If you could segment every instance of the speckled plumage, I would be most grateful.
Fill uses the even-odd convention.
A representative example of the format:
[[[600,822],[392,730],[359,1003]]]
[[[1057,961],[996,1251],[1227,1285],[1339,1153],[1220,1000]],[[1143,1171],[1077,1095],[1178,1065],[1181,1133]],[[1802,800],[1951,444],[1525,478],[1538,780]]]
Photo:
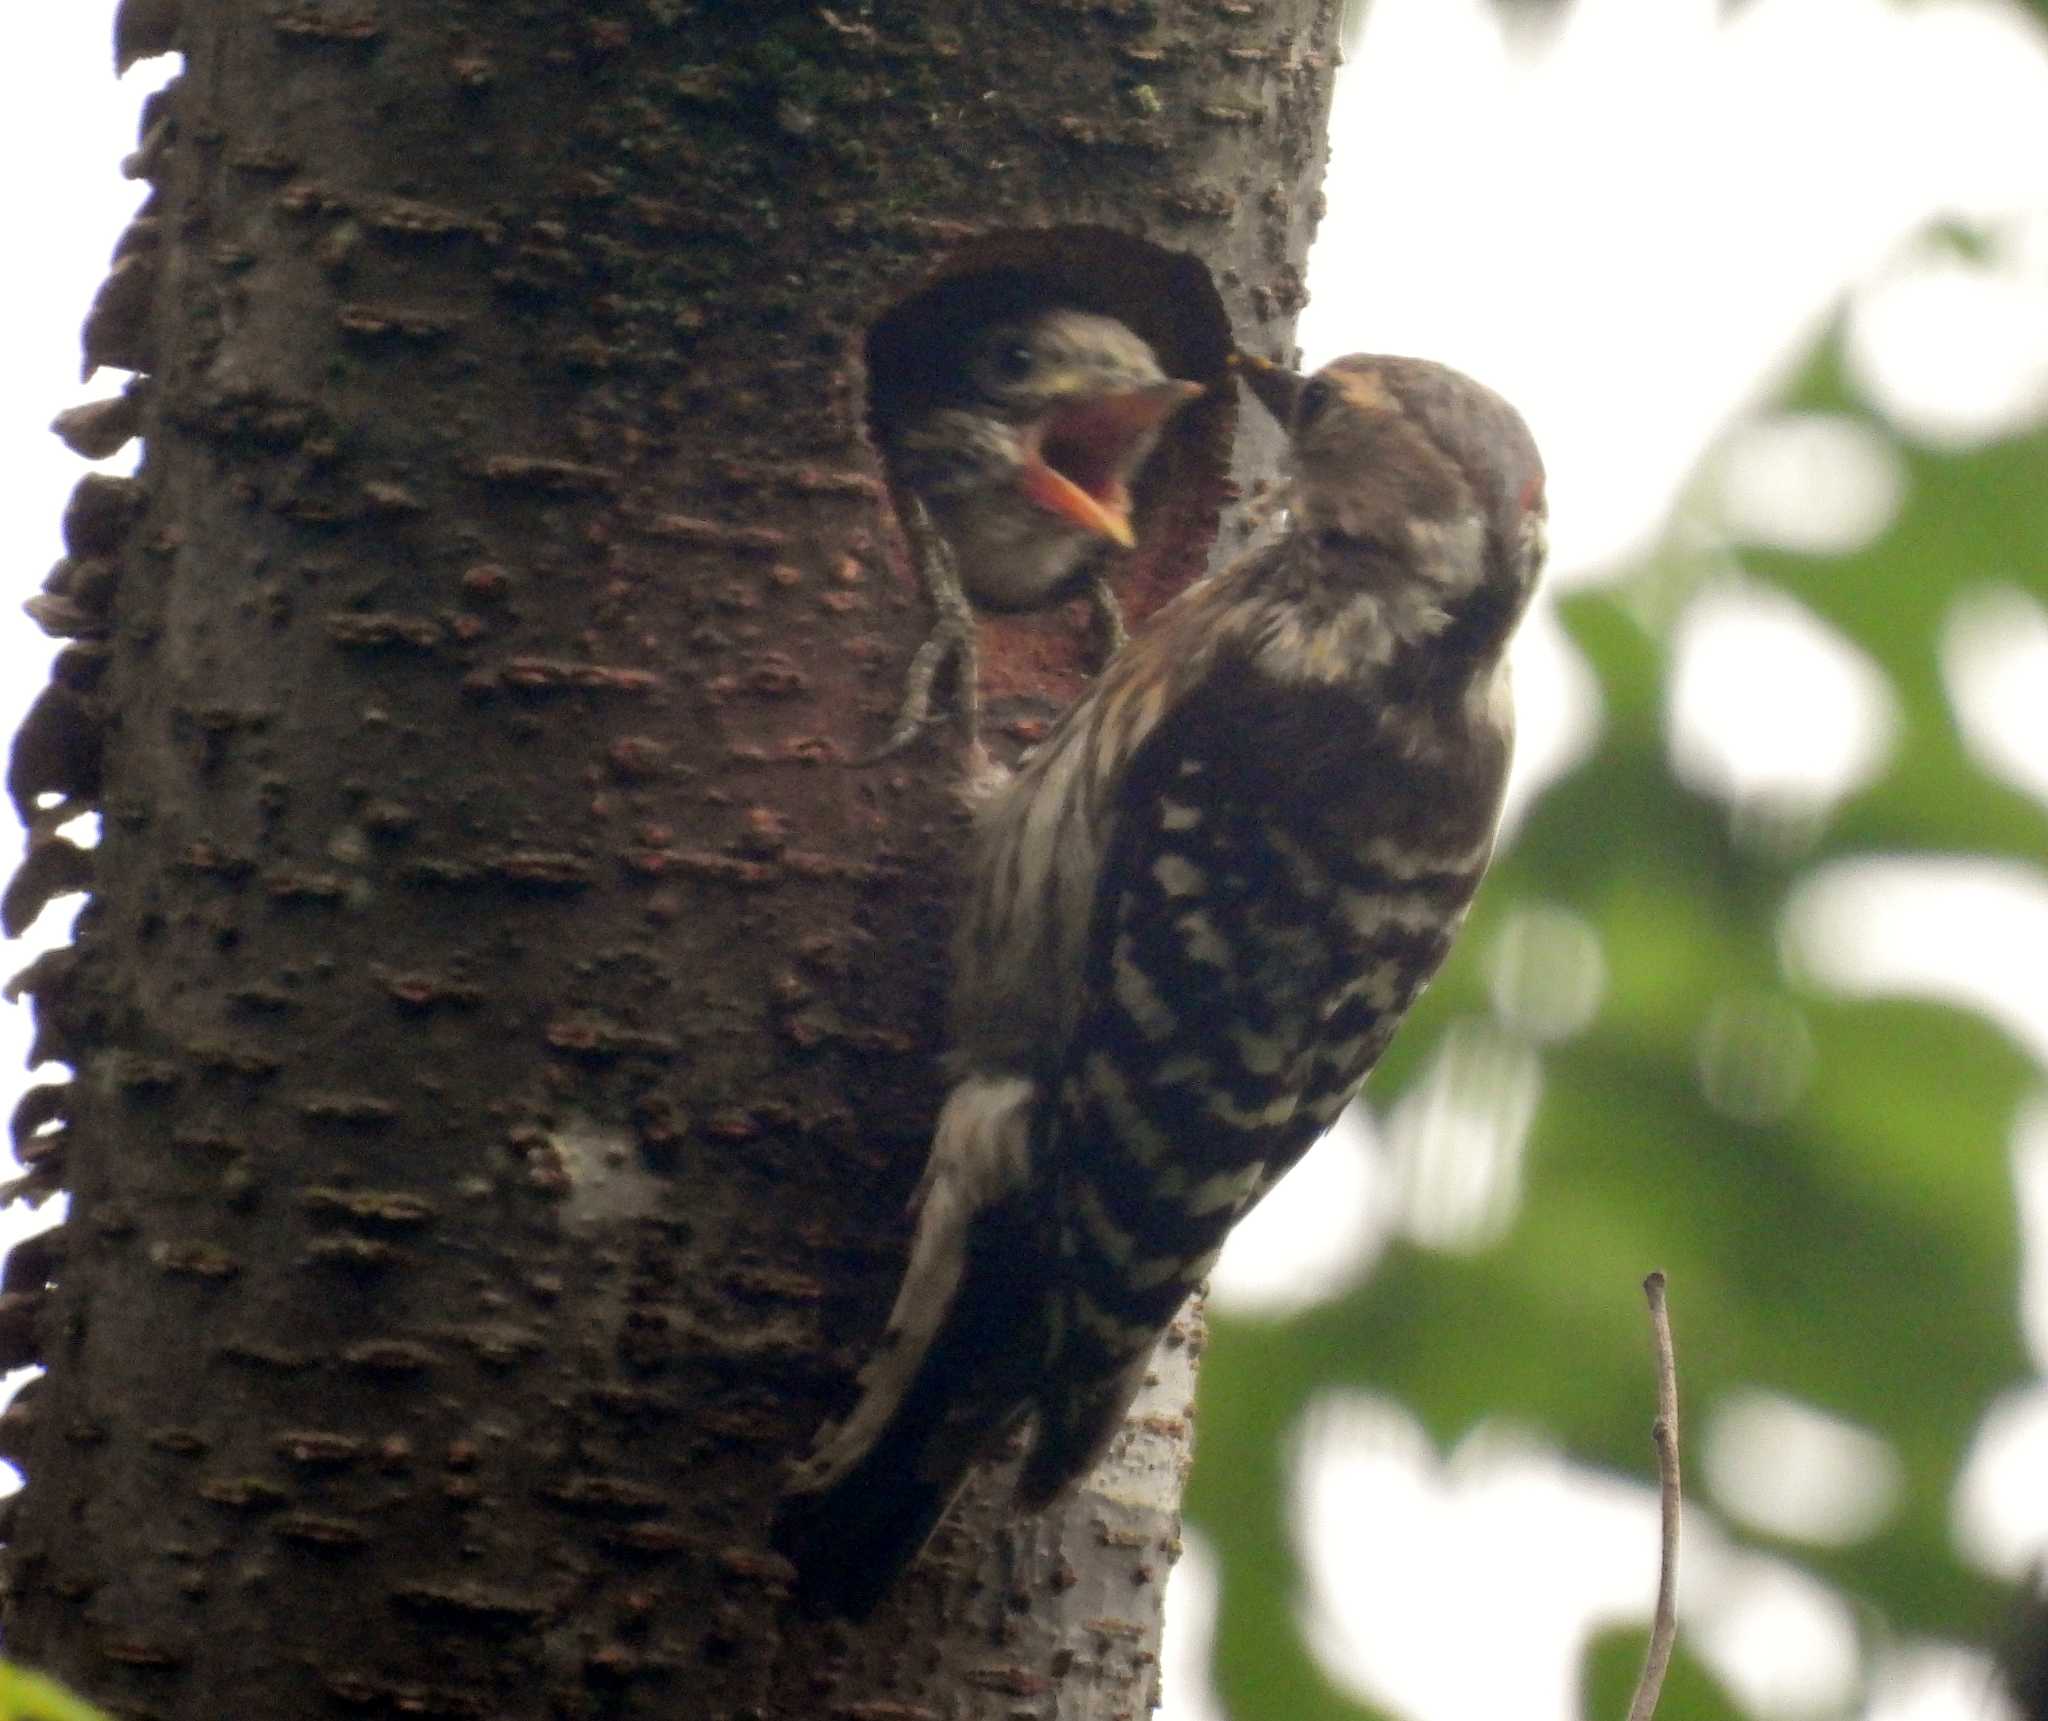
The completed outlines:
[[[1121,1423],[1159,1333],[1210,1268],[1231,1226],[1336,1118],[1449,948],[1490,853],[1511,744],[1503,655],[1543,561],[1542,468],[1514,410],[1474,382],[1423,360],[1350,357],[1307,379],[1247,360],[1247,381],[1290,430],[1294,484],[1287,530],[1277,541],[1170,603],[981,810],[969,891],[956,941],[951,1092],[939,1120],[906,1279],[852,1415],[824,1433],[786,1501],[781,1534],[813,1603],[862,1612],[915,1553],[974,1461],[1027,1416],[1035,1426],[1016,1492],[1025,1509],[1042,1506],[1094,1465]]]

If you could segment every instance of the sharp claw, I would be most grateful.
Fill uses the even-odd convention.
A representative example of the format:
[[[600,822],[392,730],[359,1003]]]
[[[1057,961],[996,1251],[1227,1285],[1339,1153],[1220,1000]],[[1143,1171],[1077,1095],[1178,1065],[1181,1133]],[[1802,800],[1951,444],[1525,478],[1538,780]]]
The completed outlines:
[[[961,641],[947,620],[942,620],[919,647],[906,673],[904,697],[888,737],[879,747],[854,759],[854,765],[865,766],[881,762],[907,747],[940,718],[931,710],[931,694],[938,672],[948,658],[961,652]]]
[[[932,720],[928,712],[900,715],[896,726],[886,740],[877,747],[852,758],[849,763],[856,768],[870,767],[884,762],[902,751],[921,735]]]
[[[856,766],[873,765],[900,752],[941,719],[932,710],[931,692],[941,669],[951,659],[955,664],[955,696],[964,747],[971,756],[979,750],[978,663],[974,611],[962,588],[949,546],[934,526],[922,502],[912,497],[906,512],[906,525],[920,576],[938,618],[913,657],[905,676],[904,695],[889,735],[878,748],[851,761]]]

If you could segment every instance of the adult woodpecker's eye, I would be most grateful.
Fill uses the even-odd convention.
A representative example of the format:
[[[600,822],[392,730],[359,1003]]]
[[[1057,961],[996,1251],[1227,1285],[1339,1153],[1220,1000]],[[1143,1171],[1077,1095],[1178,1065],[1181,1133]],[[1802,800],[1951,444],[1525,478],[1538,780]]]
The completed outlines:
[[[1020,341],[1009,341],[997,347],[992,356],[992,365],[996,375],[1006,381],[1020,381],[1034,368],[1035,356],[1029,346]]]
[[[1296,429],[1306,429],[1322,414],[1334,397],[1335,390],[1327,379],[1317,377],[1307,382],[1300,391],[1296,406]]]

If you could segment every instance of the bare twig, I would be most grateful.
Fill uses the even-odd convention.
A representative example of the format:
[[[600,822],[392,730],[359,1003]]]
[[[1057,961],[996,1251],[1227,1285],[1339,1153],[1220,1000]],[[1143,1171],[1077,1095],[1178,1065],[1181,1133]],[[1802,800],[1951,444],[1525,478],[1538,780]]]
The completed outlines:
[[[1660,1475],[1661,1553],[1658,1587],[1649,1648],[1628,1715],[1628,1721],[1652,1721],[1676,1637],[1676,1593],[1681,1495],[1677,1385],[1675,1355],[1666,1305],[1664,1273],[1650,1272],[1643,1286],[1651,1317],[1656,1357],[1658,1411],[1652,1432],[1657,1449]]]

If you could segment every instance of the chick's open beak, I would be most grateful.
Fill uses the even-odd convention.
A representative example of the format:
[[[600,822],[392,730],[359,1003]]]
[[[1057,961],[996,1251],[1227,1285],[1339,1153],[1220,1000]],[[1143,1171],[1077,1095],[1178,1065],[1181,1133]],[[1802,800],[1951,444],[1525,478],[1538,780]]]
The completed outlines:
[[[1135,545],[1128,478],[1141,460],[1141,447],[1174,413],[1205,391],[1201,384],[1169,379],[1137,390],[1087,396],[1060,403],[1049,409],[1026,442],[1026,457],[1017,477],[1020,491],[1037,505],[1127,549]]]

